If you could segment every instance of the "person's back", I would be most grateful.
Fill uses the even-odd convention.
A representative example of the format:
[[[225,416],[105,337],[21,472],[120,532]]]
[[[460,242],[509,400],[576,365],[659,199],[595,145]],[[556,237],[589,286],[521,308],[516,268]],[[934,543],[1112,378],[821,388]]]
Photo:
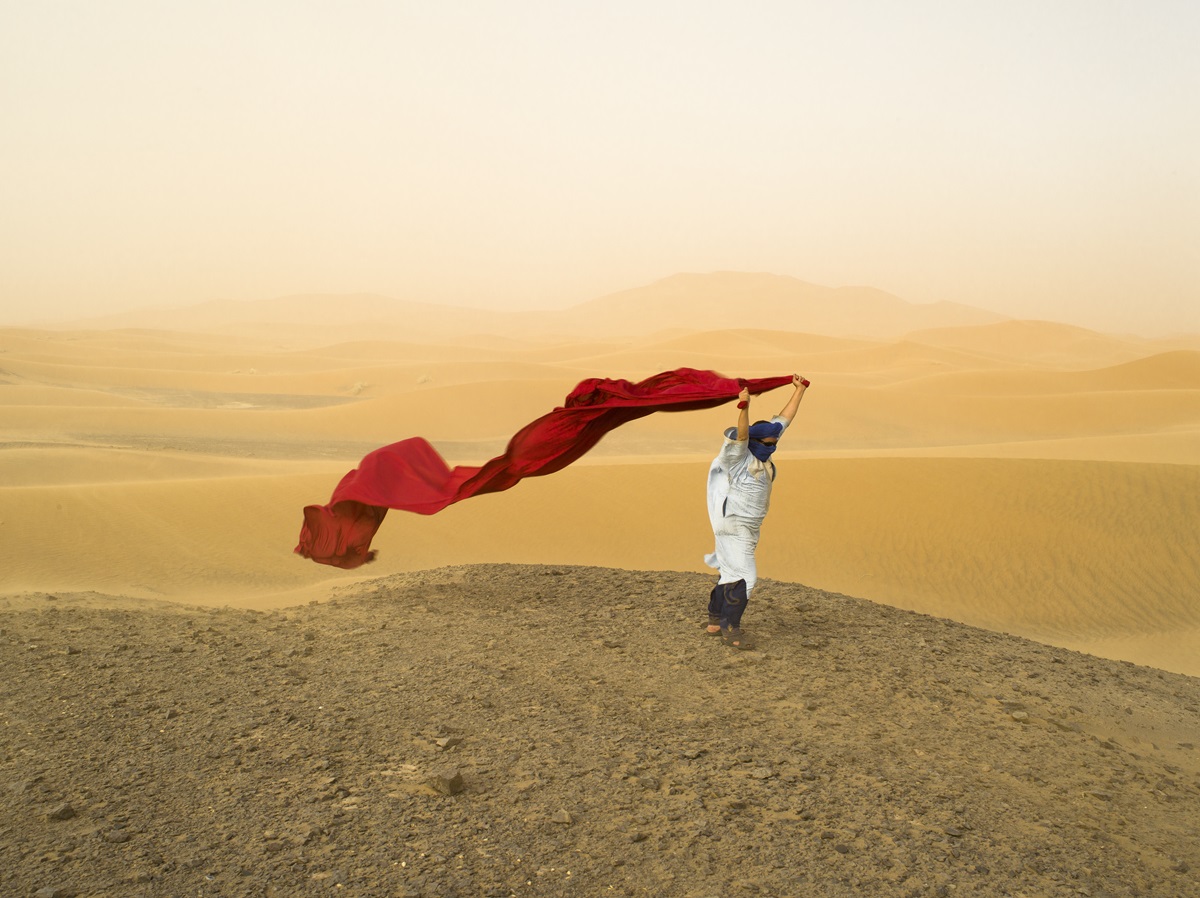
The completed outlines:
[[[755,553],[762,523],[769,510],[771,491],[778,470],[771,458],[780,437],[794,418],[808,381],[794,374],[795,392],[781,412],[770,420],[749,425],[749,392],[744,388],[739,397],[739,415],[737,427],[726,429],[724,444],[709,468],[707,497],[709,515],[714,535],[715,551],[705,556],[706,564],[719,570],[719,579],[710,596],[707,632],[711,635],[720,635],[725,643],[737,648],[750,648],[751,644],[740,629],[742,614],[757,580]]]
[[[749,449],[756,441],[754,431],[764,425],[776,424],[780,427],[775,437],[776,441],[786,428],[788,422],[780,416],[776,416],[769,422],[758,422],[750,427],[750,439],[743,442],[736,439],[737,428],[728,428],[725,433],[725,443],[710,468],[710,479],[724,477],[728,488],[724,490],[724,514],[734,514],[761,520],[769,510],[771,491],[777,472],[775,464],[768,458],[762,461]]]

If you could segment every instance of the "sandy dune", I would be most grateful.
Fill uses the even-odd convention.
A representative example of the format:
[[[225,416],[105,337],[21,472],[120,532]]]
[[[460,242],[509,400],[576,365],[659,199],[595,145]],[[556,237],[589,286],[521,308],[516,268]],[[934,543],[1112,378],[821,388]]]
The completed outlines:
[[[1200,342],[1110,336],[1043,322],[1004,322],[933,328],[883,340],[754,328],[725,333],[680,330],[616,339],[585,330],[552,342],[520,330],[454,339],[320,328],[279,328],[269,340],[181,331],[8,329],[0,331],[0,593],[89,590],[218,605],[294,605],[356,576],[302,561],[291,554],[304,504],[325,501],[340,475],[376,445],[414,435],[429,437],[452,463],[479,463],[500,451],[513,431],[557,404],[586,376],[637,377],[689,365],[747,376],[803,372],[815,381],[780,457],[781,477],[759,555],[764,574],[1118,658],[1200,675],[1200,383]],[[645,418],[616,432],[575,468],[426,517],[392,513],[376,541],[381,555],[369,576],[473,562],[578,563],[630,569],[699,571],[710,540],[703,505],[704,473],[732,409]],[[787,399],[782,391],[754,402],[765,417]]]

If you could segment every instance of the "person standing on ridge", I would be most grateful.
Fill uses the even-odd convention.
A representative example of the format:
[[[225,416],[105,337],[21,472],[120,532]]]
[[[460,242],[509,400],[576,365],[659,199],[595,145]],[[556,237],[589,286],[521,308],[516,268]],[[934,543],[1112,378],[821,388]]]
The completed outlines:
[[[715,540],[715,551],[705,556],[705,564],[719,570],[719,580],[709,597],[707,634],[721,637],[725,644],[738,649],[752,649],[753,644],[740,628],[742,616],[757,579],[755,555],[762,523],[768,511],[772,486],[777,472],[771,457],[781,436],[794,418],[809,381],[793,374],[794,393],[779,414],[770,419],[749,423],[750,392],[744,386],[739,395],[737,425],[725,431],[724,444],[709,468],[707,492],[708,509]]]

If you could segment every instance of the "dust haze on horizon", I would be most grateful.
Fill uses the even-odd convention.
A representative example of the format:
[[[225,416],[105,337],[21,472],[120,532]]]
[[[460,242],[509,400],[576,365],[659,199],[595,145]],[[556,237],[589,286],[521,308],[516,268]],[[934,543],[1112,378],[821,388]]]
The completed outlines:
[[[765,271],[826,285],[870,285],[915,302],[958,301],[1009,315],[1153,336],[1200,329],[1200,6],[1190,2],[846,3],[675,4],[617,2],[591,8],[546,2],[176,5],[119,1],[112,4],[9,4],[0,15],[0,135],[0,324],[21,324],[218,299],[260,299],[289,294],[369,292],[421,301],[524,309],[561,307],[686,271]]]

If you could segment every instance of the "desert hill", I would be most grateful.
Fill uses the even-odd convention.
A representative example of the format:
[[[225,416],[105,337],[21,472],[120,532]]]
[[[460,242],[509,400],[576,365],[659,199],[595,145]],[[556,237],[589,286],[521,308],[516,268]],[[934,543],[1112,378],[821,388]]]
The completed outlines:
[[[1200,856],[1193,830],[1200,793],[1200,680],[1084,655],[791,583],[764,581],[749,610],[761,634],[759,651],[738,653],[705,636],[698,608],[712,581],[693,573],[509,564],[453,567],[391,576],[328,592],[321,602],[274,611],[194,607],[95,594],[28,594],[0,600],[0,718],[6,726],[0,764],[0,880],[7,894],[494,896],[936,896],[1198,896]]]
[[[1062,323],[1031,320],[1010,320],[996,323],[958,327],[940,327],[912,332],[906,335],[909,340],[926,345],[958,350],[1021,365],[1089,368],[1138,359],[1155,351],[1200,350],[1200,336],[1195,335],[1153,340],[1129,335],[1112,335]]]
[[[600,297],[566,309],[510,312],[440,305],[368,294],[292,296],[253,301],[214,301],[177,309],[151,309],[74,321],[64,326],[87,330],[139,329],[196,331],[272,341],[277,345],[295,344],[307,348],[342,341],[369,339],[439,341],[469,337],[552,340],[634,338],[662,332],[680,333],[727,323],[731,326],[875,338],[895,337],[909,331],[983,324],[1002,320],[1003,316],[955,303],[914,304],[873,288],[818,286],[785,276],[731,272],[675,275],[639,288]]]
[[[713,328],[722,323],[734,326],[870,338],[886,338],[925,328],[975,325],[1003,320],[1003,316],[955,303],[913,304],[880,290],[867,287],[826,287],[807,283],[791,277],[762,273],[719,272],[704,274],[677,274],[648,285],[600,297],[558,314],[564,327],[586,327],[589,332],[628,334],[636,326],[641,333],[679,329]]]
[[[140,329],[162,331],[189,331],[276,340],[281,343],[296,339],[325,342],[370,338],[401,339],[413,335],[435,340],[447,335],[476,333],[501,334],[514,330],[508,314],[367,294],[309,294],[250,301],[216,300],[180,308],[153,308],[77,320],[69,323],[70,327],[87,330]]]

